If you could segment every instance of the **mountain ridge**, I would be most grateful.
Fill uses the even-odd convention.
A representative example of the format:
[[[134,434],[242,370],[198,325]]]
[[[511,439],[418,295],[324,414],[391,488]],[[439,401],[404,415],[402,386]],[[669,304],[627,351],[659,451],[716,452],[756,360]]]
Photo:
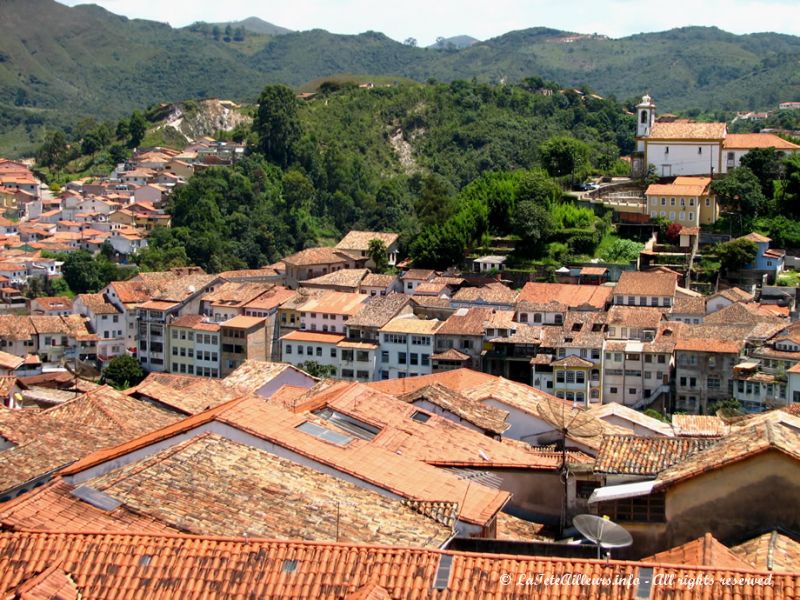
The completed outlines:
[[[64,6],[52,0],[3,0],[0,4],[0,18],[7,32],[0,39],[0,151],[20,152],[38,142],[47,127],[69,127],[85,116],[111,120],[155,103],[214,96],[252,102],[266,83],[285,83],[296,88],[307,82],[345,73],[359,73],[425,81],[467,79],[499,83],[537,77],[568,87],[588,86],[601,95],[631,100],[647,91],[655,98],[660,110],[707,112],[774,109],[780,101],[800,99],[800,37],[773,33],[738,35],[707,27],[687,27],[614,39],[602,35],[567,32],[539,26],[514,31],[455,50],[444,51],[407,46],[373,30],[349,36],[318,29],[274,35],[248,33],[246,43],[209,38],[185,28],[175,29],[164,23],[126,18],[94,5]]]

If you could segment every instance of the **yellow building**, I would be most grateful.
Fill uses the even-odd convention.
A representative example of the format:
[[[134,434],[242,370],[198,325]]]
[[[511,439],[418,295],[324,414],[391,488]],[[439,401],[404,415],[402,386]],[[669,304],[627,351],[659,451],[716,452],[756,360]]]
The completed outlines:
[[[702,177],[683,176],[675,178],[671,184],[653,184],[648,187],[645,193],[646,199],[646,212],[652,219],[661,217],[686,227],[695,227],[712,224],[717,220],[719,213],[716,197],[711,193],[710,186],[712,181],[710,177]]]

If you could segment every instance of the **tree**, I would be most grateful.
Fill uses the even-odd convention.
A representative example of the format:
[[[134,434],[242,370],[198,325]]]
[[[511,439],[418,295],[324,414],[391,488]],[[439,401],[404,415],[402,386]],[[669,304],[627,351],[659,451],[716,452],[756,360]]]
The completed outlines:
[[[375,266],[375,271],[378,273],[383,273],[389,268],[387,253],[387,248],[384,242],[378,239],[373,239],[369,241],[367,254]]]
[[[123,390],[138,384],[144,379],[145,374],[138,360],[131,356],[124,355],[115,357],[112,359],[102,373],[101,382],[117,389]]]
[[[529,253],[549,239],[556,228],[550,214],[544,205],[528,200],[517,202],[512,215],[512,223],[514,232],[522,239],[521,249]]]
[[[219,41],[222,32],[219,26],[217,25],[213,25],[212,30],[212,36],[215,41]]]
[[[128,130],[130,138],[129,142],[129,146],[133,148],[137,147],[143,140],[147,130],[147,122],[143,115],[138,111],[134,111],[131,116],[128,123]]]
[[[294,157],[294,147],[298,142],[302,132],[298,115],[297,101],[293,91],[285,85],[268,85],[263,90],[258,101],[258,107],[253,126],[253,130],[258,136],[258,149],[266,158],[284,168],[288,166]]]
[[[800,215],[800,155],[795,154],[783,160],[784,178],[781,189],[781,206],[782,212],[795,216]]]
[[[626,239],[618,239],[603,253],[602,258],[608,262],[627,263],[636,260],[644,247],[642,243]]]
[[[720,203],[727,212],[739,212],[743,218],[749,220],[757,217],[766,211],[767,200],[762,191],[761,184],[758,179],[748,167],[739,167],[731,170],[724,179],[714,181],[711,185],[711,191],[716,194]]]
[[[774,147],[768,148],[756,148],[749,151],[741,158],[740,166],[749,168],[758,179],[760,183],[763,195],[768,199],[772,198],[774,194],[774,182],[781,178],[782,164],[781,157]]]
[[[540,169],[536,169],[524,174],[521,179],[517,188],[516,201],[530,201],[541,204],[550,204],[559,200],[562,194],[561,190],[557,183],[543,171]]]
[[[574,138],[566,136],[551,137],[539,147],[539,152],[541,164],[551,176],[558,177],[569,175],[574,183],[574,175],[577,170],[588,164],[590,150],[587,144]]]
[[[757,255],[758,248],[754,241],[742,238],[738,238],[718,245],[714,251],[720,261],[722,267],[727,272],[739,270],[754,261]]]
[[[417,42],[416,38],[412,37],[409,37],[405,39],[403,43],[408,46],[412,47],[416,47],[417,46]]]
[[[56,130],[47,135],[44,142],[38,149],[36,153],[36,163],[44,167],[50,167],[56,170],[62,169],[66,164],[69,158],[68,153],[68,147],[64,133],[60,130]]]
[[[228,24],[225,26],[224,33],[224,41],[226,42],[230,42],[232,38],[233,34],[233,30],[232,25]]]
[[[64,278],[71,290],[77,294],[84,293],[91,293],[96,292],[103,287],[99,266],[90,253],[84,250],[79,250],[69,254],[66,258],[62,267],[62,273]]]
[[[679,240],[681,229],[682,231],[682,225],[679,223],[675,223],[673,222],[668,225],[665,233],[665,237],[667,241],[673,244]]]
[[[309,360],[299,365],[299,368],[303,370],[313,377],[324,379],[335,377],[336,373],[336,367],[332,365],[322,365],[315,361]]]

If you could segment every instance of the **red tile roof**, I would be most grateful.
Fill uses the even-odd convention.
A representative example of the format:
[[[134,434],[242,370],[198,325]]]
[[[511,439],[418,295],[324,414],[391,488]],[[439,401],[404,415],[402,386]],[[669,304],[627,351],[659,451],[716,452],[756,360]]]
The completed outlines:
[[[702,537],[648,557],[642,560],[668,564],[714,567],[724,569],[743,569],[748,570],[755,567],[741,558],[711,535],[711,533],[707,533]]]
[[[746,576],[768,575],[761,571],[721,567],[672,566],[655,563],[497,555],[396,547],[264,540],[256,538],[233,538],[175,535],[10,532],[0,534],[0,592],[5,598],[43,570],[56,565],[71,577],[84,599],[114,598],[122,600],[145,598],[282,598],[298,600],[340,600],[371,586],[380,586],[394,599],[440,600],[465,598],[484,599],[543,597],[537,589],[554,599],[633,600],[641,595],[637,585],[609,585],[607,581],[637,581],[644,567],[651,568],[655,583],[649,598],[656,600],[686,600],[704,598],[799,598],[800,574],[774,574],[768,587]],[[522,590],[510,589],[505,577],[532,576],[532,587]],[[446,555],[453,559],[443,578],[437,578]],[[709,586],[688,586],[685,582],[707,578],[713,581]],[[555,580],[565,576],[575,583],[558,585]],[[731,585],[724,585],[722,577],[737,578]]]

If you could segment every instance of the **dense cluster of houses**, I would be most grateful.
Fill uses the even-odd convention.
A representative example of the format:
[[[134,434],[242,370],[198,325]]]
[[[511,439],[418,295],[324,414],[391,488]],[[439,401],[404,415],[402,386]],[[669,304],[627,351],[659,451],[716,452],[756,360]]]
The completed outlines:
[[[524,384],[466,368],[368,383],[316,379],[289,364],[246,360],[223,379],[157,372],[124,393],[80,380],[83,391],[53,406],[30,400],[30,408],[0,409],[0,589],[10,598],[60,598],[149,597],[163,592],[182,597],[229,597],[236,590],[259,597],[304,598],[508,598],[509,578],[530,567],[538,573],[651,577],[656,573],[701,577],[705,597],[791,597],[800,582],[800,523],[795,500],[800,489],[800,417],[794,407],[737,419],[676,415],[669,424],[614,402],[586,409]],[[612,581],[553,582],[550,597],[696,598],[697,587],[672,581],[640,583],[622,593]],[[571,525],[575,514],[607,515],[631,532],[633,544],[602,560]]]
[[[168,197],[176,187],[182,185],[197,170],[208,166],[230,164],[238,159],[244,151],[243,146],[202,138],[182,151],[165,148],[139,148],[129,160],[119,166],[107,177],[86,177],[68,183],[59,194],[54,195],[38,181],[28,166],[22,162],[0,159],[0,284],[0,302],[6,305],[19,303],[18,290],[32,277],[60,277],[62,262],[41,255],[49,253],[67,253],[81,249],[96,253],[106,244],[110,245],[117,260],[124,262],[147,245],[147,237],[156,226],[170,226],[170,216],[163,210]]]
[[[140,274],[129,280],[113,282],[97,294],[32,299],[27,315],[0,315],[0,349],[23,358],[35,356],[45,370],[61,367],[69,357],[102,366],[116,356],[135,355],[146,371],[224,378],[247,360],[280,361],[347,381],[369,382],[427,375],[462,368],[500,375],[584,407],[613,403],[633,408],[708,414],[718,402],[734,399],[749,413],[800,402],[800,328],[793,322],[794,300],[782,297],[774,303],[767,295],[730,287],[708,297],[680,286],[681,276],[666,268],[622,272],[614,282],[598,267],[575,283],[527,283],[516,291],[496,274],[443,272],[403,267],[388,275],[371,272],[370,240],[382,239],[390,263],[397,260],[397,234],[352,231],[334,248],[308,248],[265,268],[208,274],[195,267]],[[60,334],[66,322],[81,323],[80,335]]]

